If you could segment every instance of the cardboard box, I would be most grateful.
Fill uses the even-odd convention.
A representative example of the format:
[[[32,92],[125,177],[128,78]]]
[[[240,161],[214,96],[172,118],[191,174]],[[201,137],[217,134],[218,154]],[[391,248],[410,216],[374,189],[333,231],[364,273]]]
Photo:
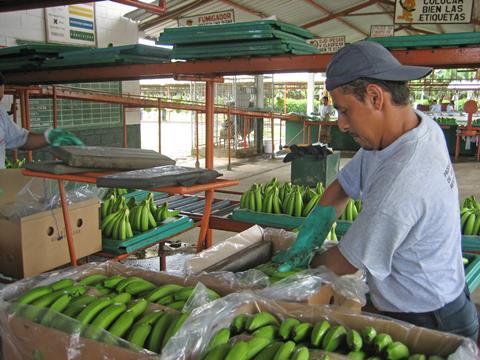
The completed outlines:
[[[322,306],[313,306],[304,304],[280,302],[259,298],[251,299],[235,294],[228,299],[232,306],[225,307],[223,313],[213,307],[195,315],[190,324],[204,324],[205,329],[183,327],[175,340],[176,350],[171,346],[165,350],[170,358],[175,357],[180,360],[189,359],[198,359],[200,354],[195,352],[205,348],[213,334],[220,329],[229,326],[234,317],[240,314],[255,314],[261,311],[269,312],[275,315],[280,319],[284,319],[288,317],[296,318],[302,322],[317,323],[323,320],[327,320],[333,324],[339,324],[360,331],[366,326],[372,326],[379,332],[386,332],[396,341],[400,341],[409,347],[411,354],[420,353],[440,355],[445,357],[455,351],[462,345],[462,355],[455,358],[464,360],[477,358],[477,349],[475,343],[469,339],[443,332],[435,331],[396,321],[392,319],[376,317],[366,313],[358,314],[334,307]],[[183,349],[179,348],[180,342],[186,334],[192,334],[188,346]],[[310,359],[318,359],[323,352],[319,350],[310,349]],[[328,353],[329,359],[348,359],[345,355],[334,353]]]
[[[16,278],[29,277],[69,263],[70,261],[63,216],[61,208],[57,208],[16,219],[11,219],[0,218],[0,273]],[[96,198],[69,205],[70,219],[74,236],[75,252],[78,259],[92,254],[101,251],[101,232],[99,226],[99,210],[100,203]],[[5,191],[4,197],[0,197],[0,204],[4,205],[15,200],[16,193],[33,178],[24,176],[16,169],[0,170],[0,185]]]
[[[230,257],[234,258],[238,252],[245,248],[245,244],[255,244],[261,241],[270,241],[272,244],[272,254],[286,249],[292,244],[296,237],[294,233],[278,229],[262,229],[260,226],[256,225],[224,241],[209,249],[198,254],[187,262],[188,269],[196,274],[205,268],[206,263],[210,266]],[[354,300],[346,298],[334,291],[330,285],[325,284],[313,295],[306,298],[304,303],[311,304],[333,304],[357,311],[361,311],[361,304]],[[236,251],[233,254],[231,251],[226,254],[222,251],[225,248]],[[242,245],[236,247],[237,240],[242,238]],[[208,275],[203,275],[204,280],[207,281]]]
[[[0,332],[2,332],[3,351],[4,359],[8,360],[41,359],[71,359],[73,354],[78,354],[79,358],[86,359],[149,359],[154,358],[158,359],[158,355],[151,356],[87,339],[78,337],[78,334],[73,336],[57,330],[37,324],[23,318],[14,316],[7,316],[6,307],[0,308]],[[223,296],[234,292],[238,289],[220,283],[211,277],[197,276],[186,278],[126,266],[114,261],[110,261],[97,265],[86,264],[75,269],[65,269],[66,276],[54,277],[49,277],[49,283],[58,280],[63,277],[69,277],[79,279],[95,273],[111,276],[118,274],[125,276],[136,276],[141,277],[158,285],[167,284],[175,284],[189,286],[195,286],[201,281],[204,285]],[[15,293],[8,291],[10,297],[1,300],[10,301],[29,289],[21,284],[15,289]],[[45,285],[41,283],[34,286]]]

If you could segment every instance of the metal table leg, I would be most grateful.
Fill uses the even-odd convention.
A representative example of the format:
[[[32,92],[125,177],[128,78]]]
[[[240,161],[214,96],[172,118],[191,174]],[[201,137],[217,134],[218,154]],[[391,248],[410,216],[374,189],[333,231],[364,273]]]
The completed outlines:
[[[204,213],[201,220],[200,225],[200,232],[196,247],[197,247],[197,252],[199,252],[211,245],[211,239],[208,239],[209,222],[210,218],[212,204],[214,196],[214,190],[206,190],[205,193],[205,204]],[[211,238],[211,232],[210,235]]]
[[[70,220],[67,199],[66,201],[65,189],[63,180],[58,180],[60,194],[60,198],[65,227],[68,246],[71,263],[72,266],[77,266],[77,258],[75,252],[73,237],[73,233]]]

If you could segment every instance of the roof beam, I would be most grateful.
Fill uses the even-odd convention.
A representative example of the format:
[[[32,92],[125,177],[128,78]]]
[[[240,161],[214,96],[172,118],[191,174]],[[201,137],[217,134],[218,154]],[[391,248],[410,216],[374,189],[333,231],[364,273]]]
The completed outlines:
[[[189,4],[179,8],[169,13],[168,12],[162,16],[157,17],[153,19],[139,25],[139,30],[142,31],[148,29],[168,20],[173,19],[178,17],[184,13],[197,7],[213,1],[214,0],[197,0]]]
[[[406,30],[411,30],[417,33],[428,34],[439,34],[436,32],[420,28],[417,27],[409,24],[403,24],[405,25],[401,25],[394,29],[395,33],[397,31],[403,30],[408,31]]]
[[[350,28],[368,37],[368,34],[357,26],[354,25],[350,22],[341,18],[340,19],[340,15],[335,14],[316,2],[315,0],[303,0],[319,9],[324,12],[328,14],[328,16],[318,20],[302,25],[301,26],[306,29],[313,26],[323,23],[323,19],[330,18],[327,21],[335,19],[346,25]],[[354,10],[351,10],[352,12],[356,10],[362,9],[372,4],[370,4]],[[369,0],[368,3],[372,2],[373,4],[379,0]]]
[[[142,2],[137,0],[111,0],[113,1],[122,4],[135,7],[141,9],[145,10],[151,13],[163,15],[166,11],[166,0],[160,0],[158,5],[147,3]]]
[[[377,12],[373,12],[357,13],[353,13],[345,15],[344,17],[361,16],[381,15],[388,15],[393,14],[393,11],[379,11]]]
[[[328,15],[322,18],[302,25],[303,28],[308,28],[324,23],[333,19],[341,20],[339,18],[348,14],[354,12],[372,5],[378,2],[380,0],[369,0],[363,3],[356,5],[335,13],[332,12],[320,5],[314,0],[303,0],[308,2],[323,11],[327,13]],[[364,34],[366,34],[362,31],[359,31]]]
[[[254,10],[249,7],[239,4],[231,0],[219,0],[219,1],[229,5],[233,6],[237,8],[253,15],[261,18],[265,18],[269,16],[259,11]]]

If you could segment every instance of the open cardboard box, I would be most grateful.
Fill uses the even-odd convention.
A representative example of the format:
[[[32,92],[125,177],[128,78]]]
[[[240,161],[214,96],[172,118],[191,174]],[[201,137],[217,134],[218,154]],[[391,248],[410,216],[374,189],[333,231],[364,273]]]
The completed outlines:
[[[399,341],[408,346],[411,354],[420,353],[431,355],[440,355],[445,357],[457,351],[460,345],[462,354],[456,354],[455,359],[476,359],[478,350],[474,342],[469,339],[443,332],[435,331],[386,318],[377,317],[366,313],[360,314],[332,306],[315,306],[303,304],[274,301],[257,297],[248,297],[243,294],[235,294],[225,299],[223,306],[212,306],[199,313],[194,314],[193,319],[187,323],[174,338],[173,342],[166,351],[169,357],[175,357],[180,360],[187,359],[197,359],[210,340],[212,335],[221,328],[228,327],[235,316],[242,314],[255,314],[261,311],[269,312],[275,315],[281,320],[290,317],[298,319],[302,322],[309,322],[314,324],[326,319],[333,324],[339,324],[360,331],[366,326],[372,326],[379,332],[388,333],[395,341]],[[319,359],[323,351],[310,349],[310,359]],[[329,359],[347,359],[345,355],[334,353],[328,353]],[[186,347],[182,350],[179,345],[185,341],[188,334],[192,334],[193,338],[189,339]],[[189,323],[196,326],[195,331],[189,328]],[[202,329],[198,329],[198,324],[205,324]]]
[[[69,263],[70,259],[63,216],[61,208],[37,213],[17,219],[0,218],[0,273],[16,278],[21,278],[36,275],[41,273]],[[99,214],[98,210],[100,205],[98,199],[90,199],[69,205],[69,213],[73,231],[76,256],[80,258],[101,251],[101,232],[99,226]],[[20,170],[14,169],[0,170],[0,185],[4,190],[4,195],[0,197],[0,206],[13,202],[18,191],[24,187],[32,178],[23,176]]]
[[[4,358],[9,360],[32,359],[71,359],[73,354],[79,354],[79,358],[89,359],[148,359],[152,356],[83,338],[76,337],[60,331],[34,323],[24,318],[8,315],[5,306],[0,312],[0,329],[3,339],[3,350]],[[54,276],[55,272],[51,273],[53,277],[48,277],[48,283],[64,278],[73,278],[78,280],[92,274],[103,274],[109,276],[117,275],[130,276],[138,276],[158,285],[167,284],[175,284],[189,286],[194,286],[200,282],[209,288],[224,296],[236,291],[237,289],[221,283],[217,279],[207,276],[196,276],[185,278],[126,266],[112,261],[99,264],[89,264],[76,268],[72,268],[61,271],[59,276]],[[19,283],[14,291],[8,291],[4,300],[10,301],[26,291],[32,286],[46,285],[45,281],[41,283],[33,282]]]
[[[277,229],[271,229],[272,231],[265,230],[256,224],[250,228],[213,246],[190,259],[187,264],[188,271],[194,274],[200,273],[205,269],[222,261],[228,260],[230,258],[235,258],[237,254],[249,246],[255,245],[262,241],[270,241],[272,245],[272,255],[281,250],[285,250],[292,244],[295,239],[295,233]],[[305,303],[312,304],[333,304],[359,311],[362,305],[356,301],[342,296],[333,290],[330,285],[325,284],[312,296],[306,298]],[[209,275],[201,275],[206,279]]]

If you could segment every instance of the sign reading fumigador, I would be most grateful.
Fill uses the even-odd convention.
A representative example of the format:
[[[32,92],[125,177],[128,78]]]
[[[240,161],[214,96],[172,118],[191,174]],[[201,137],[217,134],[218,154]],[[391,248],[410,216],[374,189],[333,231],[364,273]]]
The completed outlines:
[[[210,25],[233,23],[235,22],[234,10],[230,8],[230,10],[208,13],[190,16],[182,17],[178,18],[178,27]]]
[[[474,0],[396,0],[395,7],[395,23],[400,24],[435,24],[470,23],[471,19]]]
[[[319,49],[321,54],[335,53],[343,47],[345,46],[345,36],[335,36],[333,37],[325,37],[307,40],[307,43],[316,47]]]

